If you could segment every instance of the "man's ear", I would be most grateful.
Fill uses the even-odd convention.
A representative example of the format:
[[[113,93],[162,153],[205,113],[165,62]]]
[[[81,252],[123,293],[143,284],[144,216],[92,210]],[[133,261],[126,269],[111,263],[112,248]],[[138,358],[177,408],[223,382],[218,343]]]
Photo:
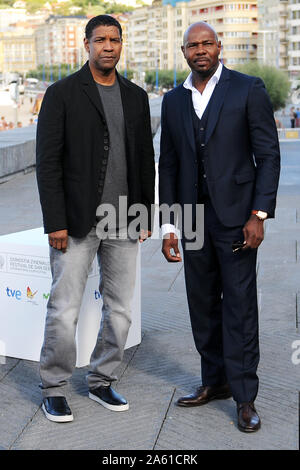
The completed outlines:
[[[181,50],[185,58],[185,51],[184,46],[181,46]]]
[[[88,53],[90,52],[89,43],[88,39],[86,38],[84,38],[84,45],[85,49]]]

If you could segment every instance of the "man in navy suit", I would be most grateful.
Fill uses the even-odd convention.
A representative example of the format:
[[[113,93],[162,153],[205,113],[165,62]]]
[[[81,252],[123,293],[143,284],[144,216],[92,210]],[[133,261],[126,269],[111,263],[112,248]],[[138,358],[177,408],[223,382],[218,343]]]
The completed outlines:
[[[178,399],[177,404],[185,407],[202,405],[212,400],[233,397],[237,404],[238,427],[241,431],[252,432],[260,429],[260,419],[255,408],[254,403],[258,390],[258,378],[256,373],[259,360],[257,295],[256,284],[256,265],[257,249],[264,237],[264,219],[274,217],[280,169],[280,154],[276,127],[271,104],[262,80],[227,69],[219,60],[221,44],[214,30],[206,22],[192,24],[185,33],[182,51],[191,71],[185,82],[165,95],[162,106],[162,118],[161,151],[159,165],[159,182],[160,204],[172,205],[178,203],[184,210],[184,205],[204,204],[204,243],[201,249],[188,249],[186,236],[183,229],[182,240],[187,296],[195,345],[201,357],[202,386],[193,393]],[[172,219],[162,224],[164,257],[170,262],[182,261]]]

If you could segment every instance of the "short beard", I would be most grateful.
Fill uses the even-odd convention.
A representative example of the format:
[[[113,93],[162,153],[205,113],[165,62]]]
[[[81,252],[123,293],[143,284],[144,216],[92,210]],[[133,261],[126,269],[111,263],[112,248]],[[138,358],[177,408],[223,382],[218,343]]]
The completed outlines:
[[[216,71],[218,67],[218,64],[217,64],[208,70],[200,71],[202,70],[196,71],[194,70],[193,72],[198,75],[198,77],[202,80],[204,80],[213,75]]]

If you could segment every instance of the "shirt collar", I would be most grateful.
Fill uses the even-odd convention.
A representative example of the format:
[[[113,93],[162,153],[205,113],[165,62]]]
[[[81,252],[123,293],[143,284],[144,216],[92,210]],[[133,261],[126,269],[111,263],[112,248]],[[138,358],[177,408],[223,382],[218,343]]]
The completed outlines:
[[[219,62],[219,65],[216,71],[213,76],[212,76],[208,82],[208,83],[215,82],[216,84],[218,83],[222,72],[223,66],[221,62]],[[192,83],[192,71],[188,76],[183,84],[183,86],[187,89],[191,90],[195,90],[195,88]]]

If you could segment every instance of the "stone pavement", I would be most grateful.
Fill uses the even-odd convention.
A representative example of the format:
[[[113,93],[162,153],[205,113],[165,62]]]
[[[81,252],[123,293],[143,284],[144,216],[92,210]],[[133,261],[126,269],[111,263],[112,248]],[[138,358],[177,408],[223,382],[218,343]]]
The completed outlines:
[[[142,245],[142,343],[126,351],[123,363],[119,369],[119,379],[116,388],[127,397],[130,403],[130,411],[123,413],[112,413],[88,399],[84,377],[88,368],[76,369],[70,384],[68,397],[75,418],[72,423],[62,424],[52,423],[45,419],[40,407],[38,363],[10,358],[0,366],[0,449],[93,449],[97,450],[132,449],[158,450],[277,449],[291,450],[298,448],[298,392],[300,388],[300,364],[296,365],[291,361],[293,341],[299,340],[300,307],[300,142],[282,144],[282,171],[276,219],[266,222],[266,238],[260,250],[258,263],[261,357],[259,369],[260,387],[256,404],[262,419],[262,428],[257,434],[243,434],[237,429],[235,405],[232,399],[212,402],[202,408],[184,409],[175,406],[176,399],[183,393],[189,392],[199,385],[200,361],[193,342],[185,294],[182,264],[168,264],[162,259],[160,240],[149,240]],[[0,235],[41,226],[41,218],[34,173],[16,177],[0,186]]]

